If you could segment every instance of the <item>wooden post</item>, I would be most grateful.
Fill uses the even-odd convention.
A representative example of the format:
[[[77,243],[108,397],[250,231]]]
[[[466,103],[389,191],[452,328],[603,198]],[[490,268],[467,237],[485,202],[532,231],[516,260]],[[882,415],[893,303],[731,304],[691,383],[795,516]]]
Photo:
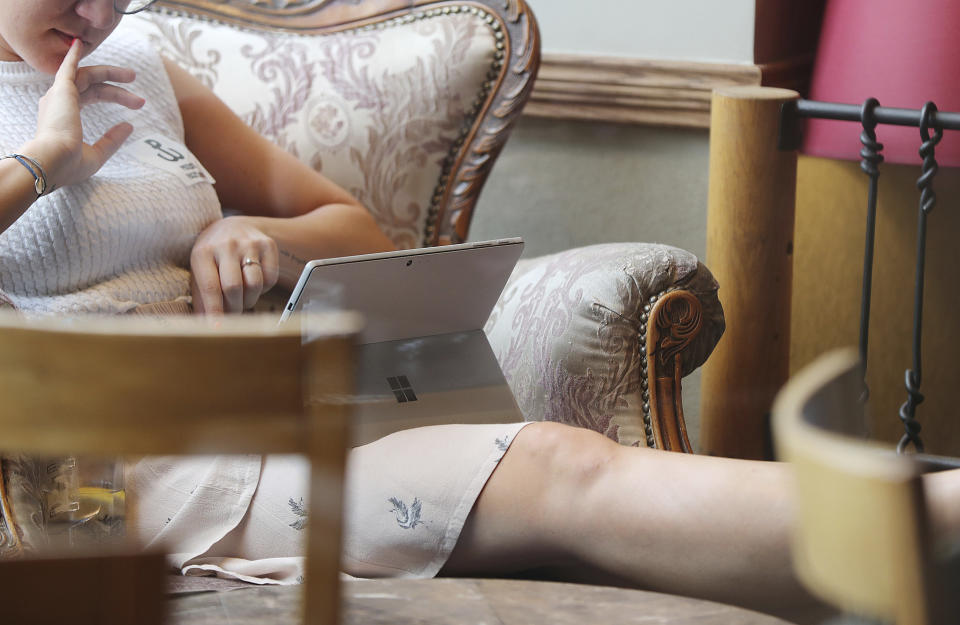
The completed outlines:
[[[788,378],[793,240],[797,151],[777,149],[781,104],[799,97],[795,91],[752,86],[717,89],[712,96],[707,233],[707,265],[720,284],[719,295],[726,318],[726,332],[704,367],[701,390],[701,428],[700,451],[706,454],[757,459],[770,458],[769,414],[774,396]]]
[[[341,596],[340,579],[343,523],[344,475],[352,414],[351,405],[342,400],[353,392],[353,341],[343,340],[335,343],[331,341],[305,342],[302,351],[306,361],[304,382],[309,419],[308,447],[311,464],[309,523],[307,538],[306,583],[303,593],[304,625],[336,625],[341,622],[340,615]],[[310,337],[310,330],[304,330],[304,336]]]

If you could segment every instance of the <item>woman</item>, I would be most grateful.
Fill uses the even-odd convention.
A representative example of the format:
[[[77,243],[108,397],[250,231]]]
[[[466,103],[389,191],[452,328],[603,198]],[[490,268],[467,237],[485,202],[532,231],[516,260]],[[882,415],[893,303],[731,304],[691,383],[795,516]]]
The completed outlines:
[[[239,312],[252,306],[262,292],[280,281],[292,287],[300,268],[292,259],[345,255],[392,248],[391,242],[379,231],[371,216],[349,194],[257,135],[234,115],[206,88],[170,61],[163,63],[177,102],[171,102],[165,76],[156,75],[158,84],[141,80],[157,96],[140,115],[131,117],[141,123],[140,136],[168,136],[180,127],[166,110],[178,105],[187,146],[217,181],[215,198],[209,185],[192,185],[181,200],[201,205],[194,212],[203,233],[177,241],[178,249],[152,250],[165,264],[176,265],[183,246],[188,246],[194,306],[198,313]],[[117,67],[75,69],[79,59],[97,49],[119,22],[113,2],[4,2],[4,60],[22,60],[39,72],[59,75],[48,94],[40,100],[38,121],[34,121],[38,106],[22,96],[7,98],[7,119],[19,124],[4,131],[4,154],[19,151],[40,163],[50,186],[65,187],[88,180],[116,153],[135,130],[128,121],[113,125],[119,110],[101,103],[114,103],[135,111],[146,105],[144,99],[108,82],[128,83],[134,79],[134,71]],[[173,293],[172,300],[187,301],[176,292],[173,271],[146,270],[141,246],[154,241],[157,233],[139,232],[109,265],[56,279],[56,293],[88,289],[108,275],[130,270],[166,285],[155,297]],[[0,187],[0,228],[6,229],[37,199],[30,186],[32,174],[14,158],[0,161],[4,187]],[[21,302],[22,309],[90,310],[85,298],[60,298]],[[91,145],[82,143],[77,107],[94,103],[97,117],[82,128],[91,133],[97,124],[103,128]],[[138,299],[122,289],[98,309],[104,312],[129,312]],[[20,67],[10,66],[6,82],[14,90],[27,79]],[[115,167],[150,171],[133,153]],[[245,214],[220,220],[217,200]],[[77,199],[57,198],[60,209],[78,212]],[[76,248],[76,241],[42,241],[55,248]],[[46,290],[22,285],[20,291],[40,298]],[[157,189],[141,183],[134,193],[155,194]]]
[[[143,7],[133,0],[0,0],[0,157],[0,293],[8,304],[36,313],[132,313],[187,312],[218,314],[247,310],[276,282],[292,287],[304,259],[379,251],[392,247],[368,213],[348,193],[250,130],[201,84],[170,61],[161,61],[143,42],[121,32],[110,37],[125,11]],[[782,613],[815,606],[791,574],[788,539],[792,517],[788,466],[669,454],[619,446],[594,432],[548,423],[500,426],[446,426],[402,432],[352,451],[348,472],[345,568],[355,575],[509,574],[535,568],[566,579],[598,580],[714,599]],[[204,569],[256,582],[297,579],[304,469],[293,457],[150,459],[130,469],[127,488],[143,500],[139,533],[147,541],[167,541],[181,570]],[[942,526],[960,526],[960,503],[953,480],[938,476],[931,482],[933,518]],[[161,159],[192,166],[186,170],[163,169]],[[220,205],[238,209],[240,215],[221,218]],[[410,453],[428,446],[430,454]]]

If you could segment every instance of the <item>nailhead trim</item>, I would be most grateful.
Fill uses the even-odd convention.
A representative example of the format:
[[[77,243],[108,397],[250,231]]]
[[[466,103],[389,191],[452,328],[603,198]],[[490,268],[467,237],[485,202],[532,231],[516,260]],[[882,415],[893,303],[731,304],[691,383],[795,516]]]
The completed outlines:
[[[647,346],[647,330],[650,320],[650,313],[656,302],[671,290],[664,290],[649,298],[649,302],[645,304],[640,318],[641,324],[639,328],[639,341],[641,349],[641,383],[643,403],[642,408],[642,417],[647,447],[655,448],[656,444],[652,424],[652,419],[649,400],[648,365],[646,352]]]

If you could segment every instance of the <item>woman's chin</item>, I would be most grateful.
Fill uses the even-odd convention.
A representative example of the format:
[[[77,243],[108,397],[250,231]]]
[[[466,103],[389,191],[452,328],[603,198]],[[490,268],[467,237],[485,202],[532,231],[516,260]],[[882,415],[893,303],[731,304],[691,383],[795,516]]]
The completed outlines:
[[[55,75],[63,61],[65,55],[46,55],[38,59],[33,59],[28,57],[23,59],[26,63],[39,72],[51,75]]]

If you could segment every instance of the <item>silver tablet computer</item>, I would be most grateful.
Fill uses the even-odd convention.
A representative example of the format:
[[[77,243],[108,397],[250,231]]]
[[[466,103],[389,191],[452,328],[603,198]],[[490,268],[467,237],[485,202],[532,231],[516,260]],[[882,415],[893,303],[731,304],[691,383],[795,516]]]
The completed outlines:
[[[355,353],[355,379],[353,445],[361,445],[391,433],[413,427],[453,423],[510,423],[524,420],[482,329],[522,251],[522,240],[517,238],[314,261],[307,264],[285,308],[283,319],[301,310],[310,311],[312,299],[321,310],[334,305],[364,314],[367,323]]]
[[[306,265],[283,311],[281,322],[294,313],[306,310],[337,307],[362,313],[367,321],[360,342],[366,343],[471,330],[482,328],[522,252],[524,242],[519,238],[504,239],[309,261]]]

